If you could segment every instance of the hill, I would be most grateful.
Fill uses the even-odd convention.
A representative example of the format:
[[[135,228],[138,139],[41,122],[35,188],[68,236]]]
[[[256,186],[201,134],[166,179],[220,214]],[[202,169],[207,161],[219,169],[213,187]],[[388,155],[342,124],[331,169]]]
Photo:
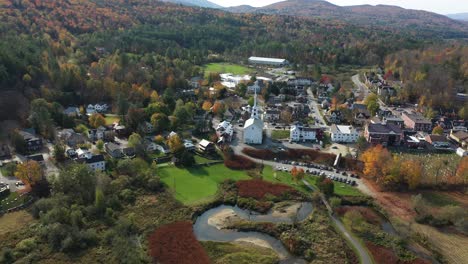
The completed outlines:
[[[242,8],[234,7],[226,9],[232,12],[273,14],[282,15],[319,18],[324,19],[342,21],[362,26],[367,26],[389,28],[398,28],[417,31],[421,34],[439,34],[444,37],[449,38],[468,37],[468,28],[466,24],[441,15],[425,11],[405,9],[397,6],[380,5],[374,6],[370,5],[348,6],[338,6],[322,0],[288,0],[257,8]]]
[[[206,0],[162,0],[160,1],[167,2],[176,4],[180,4],[188,6],[193,6],[207,8],[215,8],[219,9],[222,8],[222,7],[216,4]]]
[[[452,19],[464,21],[468,21],[468,13],[458,13],[456,14],[450,14],[446,16],[450,18]]]

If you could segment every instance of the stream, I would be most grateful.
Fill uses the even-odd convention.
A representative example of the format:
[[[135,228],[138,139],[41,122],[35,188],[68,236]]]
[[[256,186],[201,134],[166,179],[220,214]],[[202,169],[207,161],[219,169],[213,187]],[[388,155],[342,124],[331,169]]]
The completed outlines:
[[[293,217],[281,216],[275,215],[272,210],[267,214],[261,214],[253,213],[249,214],[249,211],[240,208],[236,206],[221,205],[212,209],[208,210],[198,217],[193,227],[196,238],[201,241],[230,242],[241,241],[250,242],[254,241],[267,246],[274,250],[278,255],[282,264],[298,264],[307,263],[305,260],[292,256],[284,246],[281,241],[269,235],[259,232],[243,232],[235,230],[225,229],[219,229],[214,225],[209,223],[210,218],[218,214],[227,210],[232,210],[239,218],[255,222],[289,223],[293,223],[294,220],[299,221],[303,221],[310,215],[313,210],[312,204],[309,202],[302,202],[293,220]]]

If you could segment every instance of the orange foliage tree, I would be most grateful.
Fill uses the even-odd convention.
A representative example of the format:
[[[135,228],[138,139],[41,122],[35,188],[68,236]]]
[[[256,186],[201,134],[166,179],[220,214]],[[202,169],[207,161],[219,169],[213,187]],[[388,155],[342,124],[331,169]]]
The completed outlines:
[[[392,156],[390,152],[385,148],[381,144],[376,146],[372,147],[367,150],[362,154],[361,159],[364,163],[364,167],[363,174],[369,178],[374,179],[378,184],[382,183],[390,169],[392,162]]]

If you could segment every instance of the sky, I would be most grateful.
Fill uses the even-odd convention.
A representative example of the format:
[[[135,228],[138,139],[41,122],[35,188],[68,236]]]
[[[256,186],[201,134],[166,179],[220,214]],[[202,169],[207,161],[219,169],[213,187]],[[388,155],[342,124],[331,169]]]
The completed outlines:
[[[468,0],[329,0],[331,3],[342,6],[349,5],[353,5],[370,4],[374,5],[378,4],[395,5],[410,9],[424,10],[442,14],[451,14],[468,12]],[[279,0],[211,0],[210,1],[226,7],[230,6],[245,5],[249,5],[257,7],[268,5],[275,2],[279,2]]]

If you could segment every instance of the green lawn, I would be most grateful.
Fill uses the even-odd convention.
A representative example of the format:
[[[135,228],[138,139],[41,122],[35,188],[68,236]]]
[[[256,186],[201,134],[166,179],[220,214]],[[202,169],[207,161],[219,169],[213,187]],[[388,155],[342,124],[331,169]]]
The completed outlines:
[[[263,172],[262,175],[264,180],[276,183],[280,183],[289,185],[295,188],[300,191],[307,193],[310,193],[310,190],[301,182],[296,183],[289,172],[279,171],[274,170],[271,166],[264,166]]]
[[[120,121],[120,117],[116,116],[107,116],[105,117],[106,125],[110,125],[116,122],[119,122]]]
[[[205,75],[205,77],[209,75],[210,72],[225,73],[231,73],[237,75],[247,74],[252,72],[254,70],[247,67],[240,65],[228,63],[212,63],[204,65]]]
[[[290,136],[290,131],[288,130],[273,130],[271,134],[271,138],[274,139],[278,140],[281,139],[288,139]]]
[[[175,190],[175,198],[185,204],[192,204],[204,201],[211,198],[215,195],[218,188],[218,184],[222,182],[226,179],[240,180],[249,178],[244,171],[237,171],[231,170],[225,167],[224,164],[216,164],[216,165],[185,169],[186,168],[178,168],[172,165],[159,167],[159,174],[163,182],[174,191]]]
[[[362,194],[356,187],[353,187],[347,184],[334,181],[334,191],[336,195],[343,196],[363,196],[363,192]],[[313,176],[308,176],[307,175],[306,180],[308,182],[316,188],[318,189],[317,184],[319,177]]]
[[[6,210],[20,205],[27,201],[28,197],[28,196],[19,197],[19,194],[16,192],[11,192],[8,197],[5,198],[0,201],[1,207],[2,210]],[[15,201],[16,197],[18,199]]]

